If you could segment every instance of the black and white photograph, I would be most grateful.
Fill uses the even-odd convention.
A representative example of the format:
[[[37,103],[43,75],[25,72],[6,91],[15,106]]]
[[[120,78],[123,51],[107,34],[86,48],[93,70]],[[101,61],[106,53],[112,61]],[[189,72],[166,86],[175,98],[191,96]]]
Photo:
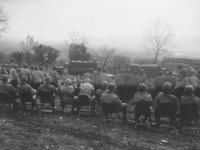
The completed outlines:
[[[200,0],[0,0],[0,150],[200,150]]]

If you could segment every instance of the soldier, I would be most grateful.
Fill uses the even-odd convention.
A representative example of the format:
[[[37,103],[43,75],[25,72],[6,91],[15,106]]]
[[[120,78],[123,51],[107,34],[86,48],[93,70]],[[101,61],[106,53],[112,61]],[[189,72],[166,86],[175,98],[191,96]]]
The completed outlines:
[[[103,67],[99,66],[97,67],[97,71],[94,71],[92,77],[92,85],[93,83],[95,90],[95,94],[97,90],[100,89],[101,89],[101,85],[102,81],[104,81],[102,78],[102,73],[101,72],[102,68]]]
[[[127,109],[127,105],[126,103],[122,103],[118,96],[115,93],[114,95],[115,87],[116,87],[114,83],[109,83],[108,86],[108,91],[104,92],[101,97],[100,101],[101,103],[105,102],[106,103],[110,103],[116,105],[118,110],[121,111],[122,111],[123,115],[122,121],[126,121]]]
[[[176,85],[176,78],[173,76],[171,71],[169,71],[169,73],[166,78],[166,82],[167,82],[171,83],[172,87],[173,90]]]
[[[51,78],[51,85],[55,85],[53,86],[58,87],[58,74],[56,70],[58,69],[56,68],[58,67],[54,66],[53,69],[49,74],[49,75]]]
[[[156,95],[162,91],[163,84],[165,83],[165,79],[166,80],[161,71],[160,72],[159,70],[158,75],[155,80],[154,87],[155,85],[155,96],[158,96]]]
[[[26,93],[32,95],[36,95],[36,90],[34,90],[31,86],[26,83],[27,81],[27,77],[26,76],[22,76],[21,81],[21,83],[17,85],[17,88],[16,89],[18,93]],[[36,107],[36,101],[32,99],[32,103],[31,101],[32,105],[32,110],[35,105]],[[24,108],[26,108],[26,102],[22,100],[23,109]]]
[[[87,96],[90,100],[91,103],[93,107],[93,112],[94,114],[95,102],[95,96],[94,91],[94,87],[90,82],[92,81],[88,78],[87,77],[84,81],[84,83],[81,83],[79,88],[80,90],[79,91],[79,95],[83,95]]]
[[[96,98],[97,103],[100,103],[100,99],[102,94],[107,91],[108,83],[107,81],[103,81],[101,85],[101,89],[98,89],[96,92],[96,96],[95,94]]]
[[[107,81],[109,84],[110,80],[110,79],[108,75],[107,74],[107,69],[105,67],[102,71],[102,79],[103,81]]]
[[[116,86],[117,84],[117,92],[119,96],[120,99],[122,100],[125,96],[126,91],[125,90],[124,86],[125,82],[125,77],[126,77],[125,73],[123,69],[121,69],[119,74],[117,74],[115,81]]]
[[[8,79],[7,75],[3,75],[2,79],[2,83],[0,83],[0,93],[4,93],[5,94],[8,96],[8,99],[6,99],[7,103],[8,101],[11,108],[10,102],[11,103],[14,105],[16,104],[15,102],[17,95],[17,93],[15,89],[12,85],[8,83]]]
[[[147,82],[146,75],[144,74],[144,70],[142,69],[140,69],[139,76],[138,75],[139,83],[139,84],[144,83],[146,86]]]
[[[62,98],[61,105],[61,112],[63,112],[65,105],[66,102],[72,102],[72,113],[74,112],[74,108],[76,105],[76,100],[75,102],[74,98],[70,97],[73,96],[73,97],[76,96],[75,93],[75,86],[74,88],[71,84],[71,80],[69,79],[67,79],[64,84],[59,86],[58,89],[58,94],[63,97],[60,98]],[[68,94],[71,95],[71,96],[67,96],[69,95],[61,95],[66,93]]]
[[[187,70],[186,68],[182,68],[180,72],[180,74],[179,81],[175,87],[172,91],[173,94],[176,95],[176,96],[179,100],[182,95],[183,95],[184,89],[186,85]]]
[[[1,68],[1,75],[3,75],[7,74],[6,67],[6,65],[4,63]]]
[[[200,93],[198,93],[199,87],[199,83],[200,85],[199,80],[195,75],[195,70],[191,67],[189,67],[188,70],[188,77],[185,78],[186,82],[185,88],[187,85],[192,85],[194,89],[194,93],[196,96]]]
[[[183,96],[182,96],[180,101],[181,105],[190,104],[197,104],[198,106],[198,115],[200,115],[200,102],[199,98],[194,95],[195,90],[194,89],[192,85],[189,85],[185,87]]]
[[[10,64],[7,64],[6,67],[6,71],[9,75],[10,73],[10,66],[11,68]]]
[[[94,95],[94,87],[91,83],[90,85],[91,80],[88,78],[87,77],[84,81],[84,83],[81,83],[79,89],[80,87],[79,95],[84,95],[90,97],[88,98],[92,98]]]
[[[50,84],[51,80],[51,77],[50,76],[46,76],[45,79],[45,83],[40,85],[40,87],[38,89],[38,93],[40,96],[40,93],[45,92],[51,92],[55,95],[57,92],[56,87]],[[53,111],[55,111],[54,102],[55,101],[51,101],[51,105],[53,109]]]
[[[40,72],[42,72],[43,76],[44,77],[48,75],[43,71],[43,66],[40,66],[39,69]]]
[[[171,83],[167,82],[166,82],[163,84],[162,93],[159,93],[156,98],[154,104],[155,113],[156,123],[158,123],[158,114],[159,116],[158,112],[159,106],[164,103],[168,103],[173,104],[176,110],[176,112],[178,112],[180,108],[179,102],[176,96],[175,96],[171,94],[172,86],[171,88]],[[172,121],[174,120],[170,119],[170,123],[172,123]]]
[[[133,81],[134,81],[133,77],[130,73],[130,69],[127,69],[125,74],[125,78],[124,87],[125,91],[124,96],[126,97],[122,97],[124,98],[120,100],[126,100],[130,101],[130,99],[131,99],[133,95],[132,96],[133,84],[134,84]]]
[[[26,76],[27,78],[27,84],[30,84],[31,82],[31,74],[29,68],[28,70],[28,66],[29,65],[25,64],[23,69],[22,67],[19,73],[19,77],[21,80],[22,76]]]
[[[44,77],[41,71],[39,71],[37,65],[35,68],[35,71],[32,72],[32,78],[34,90],[35,88],[37,90],[42,83],[43,83],[43,79]]]
[[[35,66],[33,64],[30,69],[31,76],[32,78],[32,74],[35,69]],[[32,88],[33,87],[34,87],[33,79],[32,79],[30,84]]]
[[[88,72],[83,75],[83,82],[86,78],[90,78],[88,79],[92,80],[93,69],[91,68],[89,68]]]
[[[14,88],[16,89],[17,85],[19,82],[19,80],[18,75],[16,69],[18,67],[14,64],[15,65],[11,65],[10,76],[11,83]]]
[[[144,101],[149,102],[149,106],[150,104],[151,106],[153,101],[151,95],[146,92],[147,87],[146,86],[144,83],[141,83],[138,87],[138,91],[133,97],[130,102],[131,105],[135,105],[137,102]],[[143,123],[146,123],[146,121],[149,116],[147,115],[145,115],[145,120],[144,118]],[[137,121],[138,123],[139,121],[140,116],[138,115],[136,119]]]

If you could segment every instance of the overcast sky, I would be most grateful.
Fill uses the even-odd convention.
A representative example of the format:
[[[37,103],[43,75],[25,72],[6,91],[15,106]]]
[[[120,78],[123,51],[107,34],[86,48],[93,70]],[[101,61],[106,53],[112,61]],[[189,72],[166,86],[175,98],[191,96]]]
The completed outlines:
[[[163,22],[167,22],[174,30],[176,36],[189,36],[197,34],[200,34],[200,0],[0,0],[0,4],[4,9],[4,10],[10,18],[9,23],[10,28],[7,30],[7,34],[5,36],[24,38],[28,35],[33,35],[36,40],[51,40],[62,41],[66,39],[68,33],[71,31],[82,33],[89,37],[98,37],[118,35],[142,35],[151,22],[159,17]]]

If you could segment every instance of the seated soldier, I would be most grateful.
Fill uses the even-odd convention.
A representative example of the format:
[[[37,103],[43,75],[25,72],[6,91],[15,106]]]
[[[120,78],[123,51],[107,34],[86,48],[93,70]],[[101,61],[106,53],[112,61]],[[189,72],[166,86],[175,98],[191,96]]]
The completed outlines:
[[[154,104],[155,113],[156,123],[158,123],[158,113],[159,105],[168,103],[173,104],[175,107],[176,112],[178,112],[180,107],[179,102],[176,96],[172,95],[171,92],[172,88],[171,83],[167,82],[166,81],[163,85],[162,92],[160,93],[159,94],[156,98]],[[174,120],[170,119],[170,123],[172,123],[172,121]]]
[[[181,105],[190,104],[197,104],[198,106],[198,115],[200,115],[200,102],[199,98],[194,95],[195,90],[194,89],[192,85],[189,85],[185,87],[183,97],[182,95],[180,103]]]
[[[7,95],[9,99],[8,101],[9,105],[11,102],[14,106],[15,104],[15,100],[17,96],[17,93],[15,89],[12,85],[8,83],[8,79],[7,75],[3,75],[2,79],[2,83],[0,83],[0,93],[3,93]]]
[[[123,116],[122,120],[125,121],[126,121],[127,109],[127,105],[126,103],[122,103],[118,96],[115,94],[114,95],[114,91],[116,87],[114,83],[109,83],[108,86],[108,91],[104,92],[101,97],[100,102],[101,100],[101,103],[105,102],[106,103],[114,104],[116,105],[118,110],[121,111],[122,111],[123,115]]]
[[[102,94],[107,91],[108,83],[107,81],[103,81],[101,85],[101,89],[98,89],[96,92],[96,99],[97,103],[100,103],[100,99]]]
[[[141,101],[145,101],[149,102],[149,105],[152,105],[152,98],[150,94],[146,92],[147,87],[146,86],[144,83],[141,83],[138,88],[138,92],[134,95],[130,102],[132,104],[130,105],[135,105],[136,103]],[[143,123],[146,123],[147,119],[149,116],[147,115],[145,115],[145,120],[144,118]],[[137,122],[139,122],[140,115],[138,115],[136,119]]]
[[[26,76],[22,76],[21,79],[21,83],[17,85],[17,88],[16,89],[19,94],[22,93],[22,94],[25,93],[32,95],[36,95],[36,90],[34,90],[31,86],[27,84],[27,77]],[[37,102],[33,100],[33,96],[32,99],[32,109],[35,104]],[[23,108],[26,108],[26,102],[22,101]]]
[[[50,76],[46,76],[45,79],[45,83],[39,86],[41,87],[38,88],[38,92],[39,96],[42,92],[51,92],[55,95],[57,92],[56,88],[54,88],[56,87],[50,84],[51,80],[51,77]],[[55,110],[54,103],[55,102],[51,102],[51,107],[52,105],[53,110]]]
[[[63,94],[67,93],[71,95],[72,97],[67,96],[69,95],[64,95],[60,98],[62,99],[61,104],[61,112],[63,112],[65,106],[65,102],[72,102],[73,107],[72,108],[72,112],[74,112],[75,102],[73,98],[71,98],[75,96],[75,89],[71,84],[71,79],[67,79],[64,84],[59,86],[58,89],[58,93],[61,97],[61,94]]]
[[[91,104],[92,102],[93,108],[95,108],[95,101],[94,90],[94,86],[91,84],[90,83],[91,80],[88,78],[87,77],[84,81],[84,83],[81,83],[79,89],[79,95],[84,95],[89,97]],[[94,111],[94,109],[92,110]]]
[[[79,95],[84,95],[90,97],[88,98],[93,98],[94,96],[94,87],[91,83],[90,85],[90,79],[88,78],[87,77],[84,81],[84,83],[81,83],[79,89]]]

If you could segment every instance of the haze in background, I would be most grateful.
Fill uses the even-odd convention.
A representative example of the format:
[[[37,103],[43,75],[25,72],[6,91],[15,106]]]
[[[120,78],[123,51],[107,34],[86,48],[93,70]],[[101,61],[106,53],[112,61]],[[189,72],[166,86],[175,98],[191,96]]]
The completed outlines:
[[[4,47],[9,47],[9,41],[19,46],[19,42],[24,39],[29,35],[33,36],[35,40],[42,44],[46,44],[60,48],[60,45],[68,38],[67,34],[72,31],[83,33],[89,38],[89,47],[97,47],[100,45],[105,44],[116,47],[119,52],[126,51],[128,54],[135,51],[141,51],[142,38],[146,30],[152,21],[154,21],[159,17],[163,22],[167,22],[173,29],[175,33],[175,41],[177,44],[176,53],[181,55],[189,53],[191,55],[200,55],[199,49],[200,45],[200,0],[117,0],[50,0],[0,0],[0,4],[10,17],[9,24],[10,28],[7,30],[7,34],[3,34],[0,45],[0,51]],[[8,50],[13,48],[7,48]]]

